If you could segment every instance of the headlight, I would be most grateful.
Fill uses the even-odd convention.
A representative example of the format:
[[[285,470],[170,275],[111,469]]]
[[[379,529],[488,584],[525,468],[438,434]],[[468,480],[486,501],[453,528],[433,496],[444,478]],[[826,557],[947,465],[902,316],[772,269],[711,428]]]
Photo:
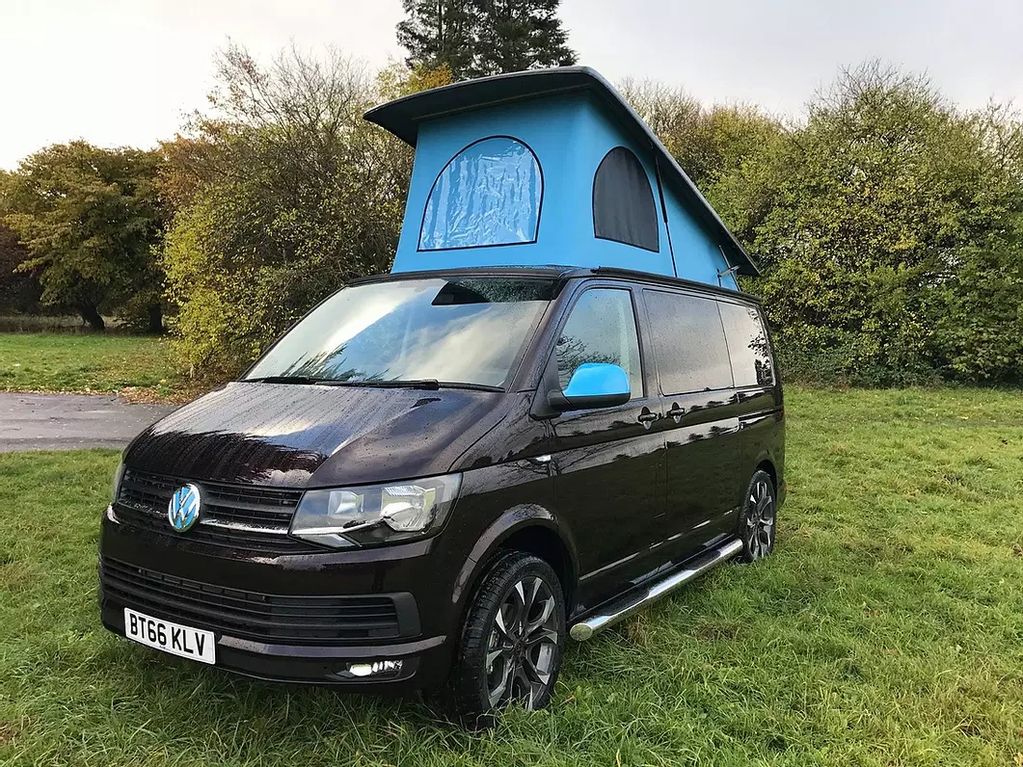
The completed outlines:
[[[292,521],[291,535],[332,547],[389,543],[424,537],[439,529],[458,494],[461,473],[405,482],[347,488],[309,490],[304,493]]]
[[[120,461],[112,479],[111,502],[115,502],[118,497],[120,484],[125,471],[125,466],[123,461]]]

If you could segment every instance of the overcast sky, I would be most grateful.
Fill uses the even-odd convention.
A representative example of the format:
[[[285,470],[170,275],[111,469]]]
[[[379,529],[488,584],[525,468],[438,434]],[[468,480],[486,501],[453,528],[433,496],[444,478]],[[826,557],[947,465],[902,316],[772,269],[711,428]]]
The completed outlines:
[[[158,138],[173,136],[185,113],[203,105],[211,84],[213,54],[230,38],[267,58],[292,41],[311,52],[333,45],[377,67],[403,55],[394,40],[394,27],[402,14],[398,0],[0,0],[0,168],[14,168],[22,157],[44,145],[80,137],[101,145],[153,146]],[[773,0],[717,0],[713,3],[642,0],[563,0],[561,14],[580,59],[617,82],[626,77],[653,78],[680,87],[706,102],[755,102],[776,113],[798,114],[816,89],[828,83],[840,68],[874,57],[928,74],[947,95],[965,106],[981,106],[991,98],[1023,105],[1023,1],[912,0]]]

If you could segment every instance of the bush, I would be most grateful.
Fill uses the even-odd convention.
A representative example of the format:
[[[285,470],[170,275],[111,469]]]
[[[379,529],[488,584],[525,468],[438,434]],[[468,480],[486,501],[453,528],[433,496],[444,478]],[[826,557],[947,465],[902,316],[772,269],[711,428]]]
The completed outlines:
[[[935,345],[941,352],[941,359],[946,376],[965,381],[1012,382],[1023,381],[1023,238],[1017,238],[1015,242],[992,243],[985,247],[967,250],[953,278],[936,289],[932,314],[935,318]]]
[[[833,90],[811,105],[808,123],[788,129],[749,158],[719,174],[711,196],[727,192],[729,200],[719,208],[747,236],[764,277],[744,283],[748,290],[761,295],[793,377],[870,385],[900,385],[941,379],[1020,381],[1021,227],[1013,225],[1023,214],[1023,131],[1016,117],[998,109],[966,115],[944,101],[926,80],[869,65],[841,77]]]
[[[163,249],[169,294],[179,311],[174,321],[180,354],[192,373],[219,379],[236,373],[309,308],[354,277],[388,270],[397,241],[411,159],[409,148],[361,119],[364,110],[381,98],[376,84],[368,80],[357,66],[336,55],[323,64],[293,52],[280,57],[268,70],[261,69],[243,49],[232,47],[224,55],[219,67],[220,87],[213,97],[215,114],[197,119],[194,136],[164,146],[171,163],[163,185],[179,207]]]

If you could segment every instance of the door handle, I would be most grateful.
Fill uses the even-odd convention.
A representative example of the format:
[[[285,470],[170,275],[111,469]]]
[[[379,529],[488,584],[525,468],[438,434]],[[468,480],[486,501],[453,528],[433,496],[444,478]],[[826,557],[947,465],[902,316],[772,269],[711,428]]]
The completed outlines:
[[[686,409],[677,405],[673,403],[672,408],[666,412],[666,416],[670,417],[674,419],[677,424],[686,413]]]
[[[637,420],[647,426],[652,422],[656,420],[660,417],[658,414],[647,411],[643,411],[637,416]]]

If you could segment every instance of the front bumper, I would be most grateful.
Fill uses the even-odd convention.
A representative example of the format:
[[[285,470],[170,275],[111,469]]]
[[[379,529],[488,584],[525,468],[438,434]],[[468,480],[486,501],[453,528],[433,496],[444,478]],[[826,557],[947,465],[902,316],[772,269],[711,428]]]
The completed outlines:
[[[266,680],[341,686],[362,691],[403,691],[441,686],[448,674],[452,654],[443,606],[444,581],[433,562],[430,540],[379,549],[294,555],[228,557],[213,555],[208,547],[181,537],[155,536],[123,524],[108,510],[103,523],[100,547],[100,611],[104,627],[124,636],[124,608],[195,628],[213,631],[216,642],[216,665],[229,671]],[[400,670],[362,676],[354,675],[350,666],[401,660]],[[392,622],[375,617],[381,602],[394,602]],[[334,631],[333,616],[339,616],[338,629]]]
[[[216,632],[216,667],[256,679],[281,682],[324,685],[342,685],[355,691],[406,691],[436,686],[443,681],[447,664],[446,637],[441,636],[394,644],[358,645],[290,645],[259,642]],[[146,608],[103,597],[101,603],[102,624],[116,634],[124,637],[123,608],[127,606],[147,613]],[[402,660],[401,671],[391,676],[358,678],[351,675],[348,670],[351,664],[366,664],[386,660]],[[156,617],[179,621],[175,616],[157,613]]]

